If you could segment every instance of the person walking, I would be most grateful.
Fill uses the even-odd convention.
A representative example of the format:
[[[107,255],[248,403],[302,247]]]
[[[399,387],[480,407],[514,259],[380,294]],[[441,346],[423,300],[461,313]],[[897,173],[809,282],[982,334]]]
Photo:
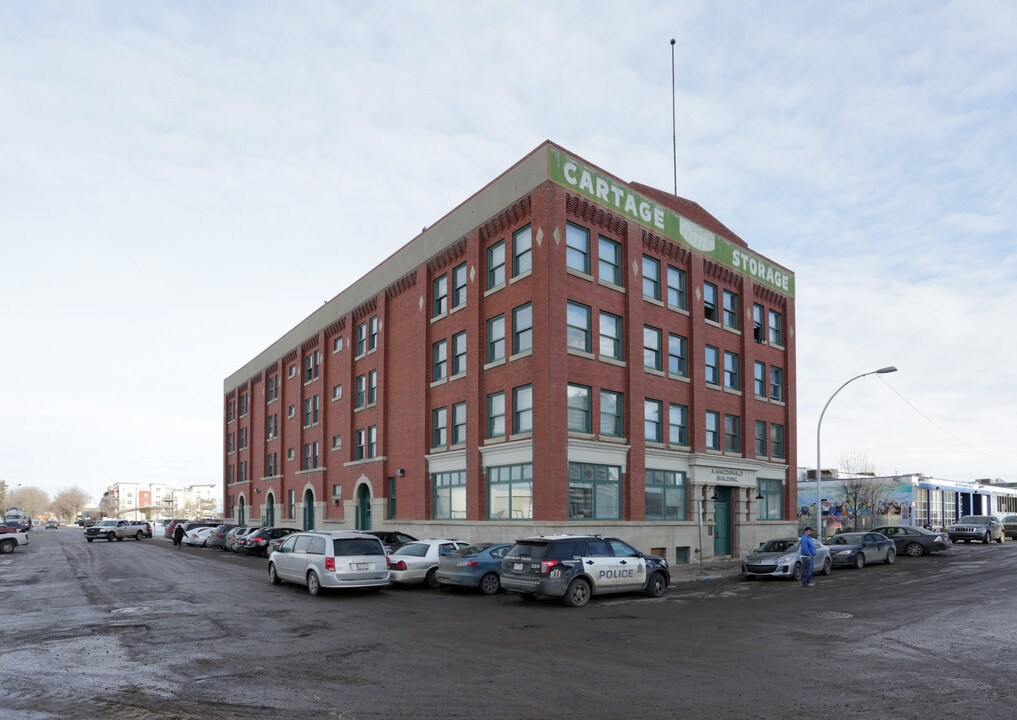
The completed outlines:
[[[816,541],[812,538],[812,527],[806,527],[800,539],[800,553],[803,563],[802,587],[814,587],[813,577],[814,561],[818,548]]]
[[[174,545],[176,545],[178,549],[182,546],[182,541],[184,537],[185,533],[182,523],[179,523],[174,527],[173,538]]]

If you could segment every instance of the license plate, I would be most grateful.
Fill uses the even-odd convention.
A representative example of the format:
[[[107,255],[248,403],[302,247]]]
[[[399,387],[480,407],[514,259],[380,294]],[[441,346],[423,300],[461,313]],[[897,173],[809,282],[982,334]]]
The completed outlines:
[[[514,563],[513,566],[513,570],[517,572],[522,572],[523,568],[523,564],[521,563]]]
[[[354,563],[354,569],[361,571],[369,570],[373,567],[371,563]]]

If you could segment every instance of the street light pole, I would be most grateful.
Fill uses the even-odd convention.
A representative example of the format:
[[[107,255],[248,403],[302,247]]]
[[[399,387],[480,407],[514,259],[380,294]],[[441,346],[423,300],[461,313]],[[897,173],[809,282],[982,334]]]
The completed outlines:
[[[822,518],[822,489],[821,467],[820,436],[822,421],[828,407],[836,395],[845,387],[852,382],[863,377],[874,374],[883,374],[897,372],[897,367],[889,366],[874,371],[870,371],[853,377],[841,385],[833,394],[825,404],[818,421],[817,430],[816,489],[817,487],[816,517],[818,538],[821,544],[824,540],[824,528]]]

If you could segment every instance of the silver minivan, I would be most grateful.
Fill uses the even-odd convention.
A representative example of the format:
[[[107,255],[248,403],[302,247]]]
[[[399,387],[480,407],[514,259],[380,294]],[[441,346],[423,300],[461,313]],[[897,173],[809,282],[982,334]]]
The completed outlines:
[[[366,588],[379,589],[388,585],[390,577],[385,550],[379,538],[365,533],[345,531],[309,531],[291,534],[269,557],[269,578],[274,585],[284,581],[305,585],[311,595],[318,595],[322,588]]]

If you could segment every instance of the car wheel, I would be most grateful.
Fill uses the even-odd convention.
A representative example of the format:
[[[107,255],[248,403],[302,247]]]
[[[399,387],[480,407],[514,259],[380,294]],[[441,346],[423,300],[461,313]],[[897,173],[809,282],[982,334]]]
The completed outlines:
[[[999,537],[997,539],[997,543],[1000,544],[1004,543],[1005,539],[1005,535],[1001,533]]]
[[[830,558],[827,558],[824,562],[822,573],[824,575],[830,575],[832,571],[832,562]]]
[[[886,556],[884,560],[885,564],[894,564],[896,555],[895,549],[889,548],[887,552]]]
[[[106,537],[106,538],[108,542],[112,542],[115,537],[115,533],[108,533]]]
[[[984,536],[982,540],[983,544],[989,544],[991,541],[991,536],[989,532],[987,531]]]
[[[863,553],[860,552],[855,555],[855,562],[854,564],[857,569],[861,569],[864,568],[865,562],[865,558]]]
[[[500,589],[500,580],[497,573],[491,572],[484,575],[481,579],[478,586],[481,593],[488,595],[496,594]]]
[[[658,572],[652,575],[645,589],[645,593],[648,597],[655,598],[659,598],[663,596],[667,588],[667,581],[662,572]]]
[[[279,577],[274,563],[269,563],[269,577],[271,584],[276,585],[282,584]]]
[[[583,607],[588,603],[591,595],[591,588],[587,581],[577,577],[569,585],[564,596],[564,600],[565,604],[571,607]]]
[[[8,554],[13,552],[16,546],[16,542],[8,539],[9,540],[0,541],[0,554]]]
[[[137,541],[141,541],[144,535],[142,531],[138,531],[135,536],[135,537]]]
[[[793,577],[795,581],[801,581],[804,573],[802,563],[796,563],[793,569]]]
[[[905,549],[905,553],[909,556],[913,557],[917,557],[921,556],[925,554],[925,550],[923,546],[919,543],[914,542],[906,545]]]
[[[307,588],[310,595],[315,596],[319,595],[321,590],[320,581],[315,572],[311,571],[307,573]]]
[[[427,587],[431,589],[435,589],[441,586],[441,582],[436,578],[437,568],[431,568],[426,574],[424,582]]]

